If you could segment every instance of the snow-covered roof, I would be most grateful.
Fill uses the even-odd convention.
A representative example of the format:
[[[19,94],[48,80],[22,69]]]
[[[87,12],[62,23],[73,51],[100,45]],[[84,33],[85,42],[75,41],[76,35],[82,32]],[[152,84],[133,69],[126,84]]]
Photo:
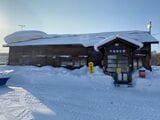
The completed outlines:
[[[65,45],[76,44],[80,44],[86,47],[91,46],[97,46],[103,43],[111,38],[111,37],[114,38],[118,36],[125,39],[125,40],[135,44],[139,46],[141,46],[140,42],[141,43],[148,42],[154,43],[158,43],[158,42],[153,36],[148,33],[150,32],[142,31],[129,31],[111,32],[96,33],[82,34],[61,34],[63,35],[57,34],[52,34],[54,35],[43,33],[45,32],[25,31],[21,31],[12,34],[4,38],[7,44],[7,46],[20,46],[39,45],[61,45],[61,44]],[[34,33],[36,34],[33,34]]]
[[[26,41],[35,39],[46,38],[48,36],[45,32],[39,31],[19,31],[17,32],[16,32],[7,36],[4,38],[5,42],[9,44],[12,43]]]
[[[99,51],[98,48],[99,47],[113,40],[116,40],[118,38],[122,39],[131,43],[138,46],[139,47],[143,47],[143,46],[142,42],[140,42],[131,38],[126,37],[118,35],[114,36],[112,36],[107,38],[103,40],[102,40],[94,45],[94,49],[97,51]]]

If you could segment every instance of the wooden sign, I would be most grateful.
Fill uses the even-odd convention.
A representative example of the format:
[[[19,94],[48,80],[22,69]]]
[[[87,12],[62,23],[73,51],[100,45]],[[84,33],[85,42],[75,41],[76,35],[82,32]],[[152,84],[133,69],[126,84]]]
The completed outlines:
[[[117,68],[116,70],[117,74],[120,74],[121,72],[121,68]]]

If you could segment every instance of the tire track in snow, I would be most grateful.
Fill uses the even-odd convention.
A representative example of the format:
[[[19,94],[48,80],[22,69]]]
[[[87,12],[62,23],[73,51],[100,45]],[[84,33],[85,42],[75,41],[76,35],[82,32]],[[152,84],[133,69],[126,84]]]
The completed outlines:
[[[1,104],[0,105],[1,109],[1,113],[4,115],[7,120],[29,120],[33,119],[33,117],[30,110],[25,106],[27,106],[26,103],[25,98],[24,100],[26,93],[26,91],[19,87],[9,87],[14,90],[12,91],[11,91],[3,95],[1,95],[0,100]]]

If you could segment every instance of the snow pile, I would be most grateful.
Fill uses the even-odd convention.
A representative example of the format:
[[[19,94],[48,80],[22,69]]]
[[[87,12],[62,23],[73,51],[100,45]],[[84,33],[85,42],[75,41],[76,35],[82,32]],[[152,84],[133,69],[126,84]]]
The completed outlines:
[[[99,81],[103,82],[101,81],[107,82],[104,84],[111,84],[113,81],[112,77],[108,76],[106,76],[103,72],[101,68],[97,67],[95,67],[95,72],[94,74],[90,74],[88,71],[88,68],[86,66],[79,69],[71,70],[64,68],[55,68],[50,66],[46,66],[39,68],[40,67],[28,66],[30,67],[26,66],[24,68],[20,67],[14,67],[15,71],[19,71],[15,73],[16,75],[12,77],[12,83],[14,79],[15,81],[13,82],[17,84],[23,85],[24,82],[28,83],[29,82],[32,84],[51,84],[54,82],[50,79],[52,79],[60,81],[64,81],[65,78],[67,82],[68,81],[75,81],[77,82],[89,80],[98,82]],[[22,77],[23,79],[23,81],[17,81],[18,78],[16,77]],[[29,81],[28,80],[28,73],[30,76],[30,78],[33,78]],[[35,76],[35,73],[39,75]],[[37,80],[34,80],[35,79]]]
[[[0,78],[7,78],[11,77],[11,72],[12,74],[13,70],[2,70],[4,71],[0,71]]]
[[[160,116],[160,101],[159,91],[160,83],[160,67],[153,67],[153,72],[147,71],[146,78],[138,78],[138,71],[135,72],[133,76],[136,83],[134,87],[130,88],[122,86],[115,88],[113,84],[113,79],[109,76],[104,75],[101,69],[98,67],[95,68],[95,74],[89,74],[86,67],[74,70],[70,70],[63,68],[56,68],[49,66],[40,67],[28,66],[1,66],[0,70],[14,70],[11,78],[8,82],[6,87],[0,87],[0,119],[3,120],[69,120],[133,120],[159,120]]]
[[[36,39],[40,39],[48,37],[49,36],[45,33],[41,31],[19,31],[17,32],[16,32],[7,36],[4,38],[5,42],[9,44],[10,43],[20,42],[25,41]]]
[[[135,71],[134,75],[133,73],[133,78],[136,85],[136,88],[142,90],[149,90],[150,92],[153,91],[157,91],[159,90],[160,82],[160,67],[157,66],[153,66],[152,69],[153,71],[152,72],[148,70],[147,70],[144,68],[140,68],[139,70]],[[138,71],[140,70],[145,70],[146,77],[144,78],[140,78],[139,75]]]

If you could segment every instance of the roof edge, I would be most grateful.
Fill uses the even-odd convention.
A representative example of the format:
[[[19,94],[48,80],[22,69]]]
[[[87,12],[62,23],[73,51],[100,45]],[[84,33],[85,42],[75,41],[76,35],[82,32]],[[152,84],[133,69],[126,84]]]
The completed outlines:
[[[159,41],[154,41],[152,42],[142,42],[144,43],[148,43],[155,44],[159,44]]]

